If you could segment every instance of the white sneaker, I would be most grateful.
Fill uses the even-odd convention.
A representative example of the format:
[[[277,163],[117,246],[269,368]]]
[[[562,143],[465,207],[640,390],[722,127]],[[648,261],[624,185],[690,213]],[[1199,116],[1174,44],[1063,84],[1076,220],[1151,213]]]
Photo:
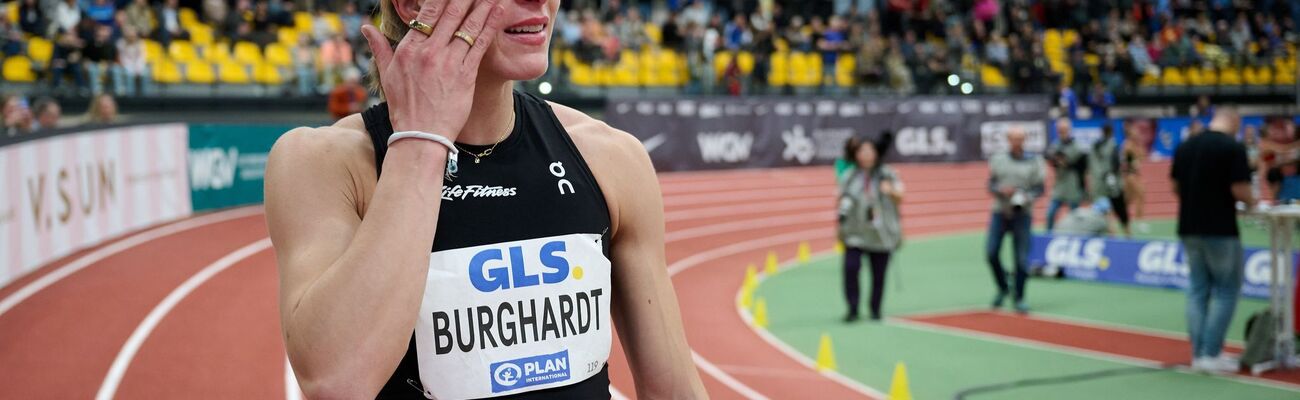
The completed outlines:
[[[1191,368],[1196,371],[1211,373],[1228,374],[1232,374],[1239,371],[1239,367],[1238,362],[1234,359],[1230,359],[1222,356],[1217,358],[1211,357],[1204,357],[1193,360]]]

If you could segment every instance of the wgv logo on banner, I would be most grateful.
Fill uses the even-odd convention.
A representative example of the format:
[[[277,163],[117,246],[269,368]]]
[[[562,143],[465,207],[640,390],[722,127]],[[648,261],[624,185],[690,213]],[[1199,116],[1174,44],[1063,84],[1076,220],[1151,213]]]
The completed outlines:
[[[1030,263],[1034,265],[1048,265],[1060,267],[1068,278],[1074,279],[1155,287],[1184,289],[1188,287],[1189,268],[1185,252],[1180,243],[1167,241],[1124,240],[1112,238],[1035,235],[1031,240]],[[1271,271],[1271,259],[1267,249],[1247,248],[1243,256],[1243,281],[1242,294],[1249,297],[1267,297]]]

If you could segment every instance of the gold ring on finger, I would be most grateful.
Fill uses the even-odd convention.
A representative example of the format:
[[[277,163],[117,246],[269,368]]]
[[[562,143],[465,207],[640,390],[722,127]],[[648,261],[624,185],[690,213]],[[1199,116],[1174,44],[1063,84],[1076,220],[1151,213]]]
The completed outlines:
[[[458,38],[466,42],[469,46],[473,46],[476,40],[469,34],[463,31],[456,31],[453,35]]]
[[[431,35],[433,28],[429,25],[425,23],[418,20],[412,19],[408,24],[409,27],[426,35],[427,36]]]

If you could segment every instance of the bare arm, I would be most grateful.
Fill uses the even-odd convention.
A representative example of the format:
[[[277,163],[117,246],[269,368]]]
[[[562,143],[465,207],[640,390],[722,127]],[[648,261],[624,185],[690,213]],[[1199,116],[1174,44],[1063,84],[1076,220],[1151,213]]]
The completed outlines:
[[[1251,209],[1255,208],[1257,201],[1251,192],[1251,186],[1250,182],[1238,182],[1231,185],[1231,190],[1235,199],[1244,203]]]
[[[664,248],[664,224],[662,195],[649,157],[641,143],[629,134],[616,130],[564,106],[551,104],[559,118],[570,132],[606,195],[613,223],[612,255],[613,277],[612,317],[636,382],[637,398],[675,398],[706,399],[707,395],[694,364],[685,335],[675,292],[666,268]]]
[[[374,397],[405,353],[418,314],[438,212],[445,150],[432,143],[412,141],[394,143],[385,162],[384,177],[378,181],[364,220],[359,216],[357,172],[348,167],[349,159],[369,146],[347,146],[345,136],[362,134],[328,128],[294,130],[279,140],[270,154],[265,186],[268,223],[277,254],[281,278],[280,301],[283,335],[291,361],[308,396]]]

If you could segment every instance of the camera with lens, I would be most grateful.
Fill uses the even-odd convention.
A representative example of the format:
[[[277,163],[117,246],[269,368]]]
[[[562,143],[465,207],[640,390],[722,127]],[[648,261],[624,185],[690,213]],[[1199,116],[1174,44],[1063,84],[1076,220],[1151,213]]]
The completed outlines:
[[[1013,212],[1018,213],[1022,212],[1029,203],[1030,199],[1028,195],[1021,190],[1017,190],[1009,199],[1010,204]]]

